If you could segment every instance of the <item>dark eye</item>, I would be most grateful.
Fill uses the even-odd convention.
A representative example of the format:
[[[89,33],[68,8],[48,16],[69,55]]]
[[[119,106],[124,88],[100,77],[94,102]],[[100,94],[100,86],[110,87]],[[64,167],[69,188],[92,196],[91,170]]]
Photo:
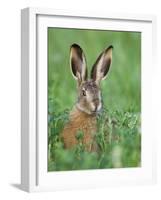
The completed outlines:
[[[83,90],[82,91],[83,96],[86,96],[86,92],[87,91]]]

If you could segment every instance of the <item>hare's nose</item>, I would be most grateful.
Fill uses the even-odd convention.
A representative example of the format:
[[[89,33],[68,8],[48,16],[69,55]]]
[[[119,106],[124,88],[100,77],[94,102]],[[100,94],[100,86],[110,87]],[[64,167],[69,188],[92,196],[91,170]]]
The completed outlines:
[[[93,102],[95,106],[95,111],[96,111],[99,104],[99,99],[94,99]]]
[[[96,105],[99,104],[99,99],[94,99],[93,101]]]

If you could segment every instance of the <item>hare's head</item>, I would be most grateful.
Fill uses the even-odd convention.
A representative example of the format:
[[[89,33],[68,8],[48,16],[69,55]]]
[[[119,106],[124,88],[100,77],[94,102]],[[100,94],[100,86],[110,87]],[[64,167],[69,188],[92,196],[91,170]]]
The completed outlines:
[[[91,78],[89,79],[88,80],[87,70],[86,59],[84,54],[83,51],[79,45],[75,44],[74,43],[71,47],[70,54],[70,60],[71,70],[74,77],[77,81],[78,83],[78,98],[77,103],[76,105],[78,109],[88,114],[95,114],[101,110],[102,106],[102,100],[100,86],[100,81],[105,79],[109,70],[111,64],[112,58],[112,46],[110,46],[106,49],[100,54],[92,68],[91,74]]]

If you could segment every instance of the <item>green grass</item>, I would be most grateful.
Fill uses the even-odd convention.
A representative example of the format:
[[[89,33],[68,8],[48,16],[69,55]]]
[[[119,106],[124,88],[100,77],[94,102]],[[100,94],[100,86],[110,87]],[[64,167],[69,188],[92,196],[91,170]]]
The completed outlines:
[[[96,31],[88,30],[49,28],[48,31],[48,170],[51,171],[91,169],[111,168],[122,167],[136,167],[141,165],[141,139],[140,130],[141,124],[140,120],[141,106],[141,33],[133,32]],[[68,120],[69,112],[75,103],[77,98],[76,93],[76,83],[71,74],[69,63],[69,50],[72,43],[78,43],[83,49],[87,58],[88,72],[89,72],[96,59],[102,50],[110,45],[114,45],[113,56],[113,61],[107,79],[102,81],[101,85],[103,96],[104,106],[104,110],[98,117],[98,129],[96,138],[99,146],[99,153],[90,153],[85,151],[81,142],[73,150],[65,150],[59,136],[65,124]],[[81,141],[81,133],[77,139]]]

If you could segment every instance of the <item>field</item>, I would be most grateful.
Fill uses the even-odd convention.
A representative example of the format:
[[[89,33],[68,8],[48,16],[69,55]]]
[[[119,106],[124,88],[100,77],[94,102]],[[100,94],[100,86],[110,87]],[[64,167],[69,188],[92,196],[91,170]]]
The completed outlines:
[[[66,29],[52,28],[48,28],[48,170],[53,171],[91,169],[115,168],[122,167],[137,167],[141,165],[141,121],[140,117],[141,111],[141,33],[133,32],[123,32],[105,31]],[[65,150],[59,136],[65,124],[68,120],[69,113],[76,101],[77,96],[76,89],[76,82],[73,78],[70,70],[69,61],[69,52],[70,46],[74,43],[79,44],[83,49],[87,58],[88,70],[89,71],[100,53],[104,49],[110,45],[114,45],[113,56],[113,61],[107,79],[102,81],[101,85],[103,96],[104,107],[102,113],[99,114],[97,118],[98,124],[97,141],[99,148],[99,152],[95,153],[90,153],[85,151],[81,141],[83,133],[78,133],[77,138],[79,143],[73,150]]]

